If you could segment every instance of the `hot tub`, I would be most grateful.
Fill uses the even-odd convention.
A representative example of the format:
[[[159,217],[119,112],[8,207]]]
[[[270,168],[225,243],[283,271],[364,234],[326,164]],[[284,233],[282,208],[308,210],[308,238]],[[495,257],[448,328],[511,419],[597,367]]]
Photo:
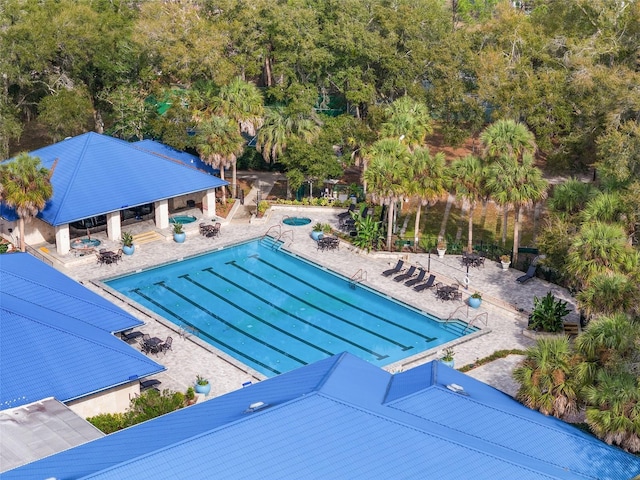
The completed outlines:
[[[281,221],[285,224],[291,226],[302,226],[307,225],[311,223],[311,219],[307,217],[286,217]]]
[[[80,239],[75,239],[71,244],[71,248],[76,249],[87,249],[96,247],[101,244],[101,240],[95,239],[84,238]]]
[[[190,215],[177,215],[169,218],[169,223],[174,224],[178,223],[181,224],[187,224],[195,222],[197,219],[197,217]]]

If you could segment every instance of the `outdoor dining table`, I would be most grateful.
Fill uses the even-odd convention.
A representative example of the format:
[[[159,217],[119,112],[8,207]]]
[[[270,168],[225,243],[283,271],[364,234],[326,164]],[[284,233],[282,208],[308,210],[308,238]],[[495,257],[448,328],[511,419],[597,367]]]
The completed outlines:
[[[464,254],[462,258],[462,261],[463,265],[471,267],[478,267],[484,265],[484,257],[481,256],[477,254]]]
[[[453,300],[455,299],[458,292],[458,288],[454,286],[443,286],[438,289],[436,293],[439,298],[444,301]]]
[[[161,346],[163,342],[163,340],[157,337],[152,337],[142,342],[142,350],[146,353],[152,353],[157,354],[161,350]]]

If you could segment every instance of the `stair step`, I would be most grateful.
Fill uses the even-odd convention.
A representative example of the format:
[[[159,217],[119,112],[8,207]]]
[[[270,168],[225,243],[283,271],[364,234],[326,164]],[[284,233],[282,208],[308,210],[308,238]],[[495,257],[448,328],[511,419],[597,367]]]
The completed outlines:
[[[155,231],[144,232],[139,234],[133,235],[134,244],[139,244],[137,245],[145,244],[160,240],[164,240],[164,237]]]

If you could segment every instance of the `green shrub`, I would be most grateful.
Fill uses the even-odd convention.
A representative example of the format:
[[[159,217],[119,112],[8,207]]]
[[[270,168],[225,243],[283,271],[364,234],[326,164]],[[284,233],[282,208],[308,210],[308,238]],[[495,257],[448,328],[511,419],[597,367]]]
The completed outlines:
[[[555,296],[549,291],[547,295],[541,298],[534,296],[534,308],[529,317],[529,329],[536,330],[541,330],[547,332],[560,332],[563,328],[563,320],[565,316],[569,314],[570,310],[566,308],[568,302],[560,300],[556,300]]]
[[[118,413],[113,414],[102,414],[92,417],[86,418],[89,422],[104,433],[109,434],[117,431],[129,426],[126,414]]]
[[[257,209],[259,216],[262,216],[267,211],[270,206],[269,202],[265,200],[263,200],[258,203]]]

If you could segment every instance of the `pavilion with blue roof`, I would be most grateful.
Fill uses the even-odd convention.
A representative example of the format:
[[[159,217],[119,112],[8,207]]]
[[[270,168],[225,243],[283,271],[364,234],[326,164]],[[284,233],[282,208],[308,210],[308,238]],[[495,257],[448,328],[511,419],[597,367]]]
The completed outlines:
[[[55,269],[26,253],[2,254],[0,261],[0,379],[0,410],[21,406],[49,397],[53,397],[84,417],[107,412],[122,412],[129,406],[130,396],[139,393],[139,379],[162,372],[166,369],[118,338],[114,334],[142,325],[141,321]]]
[[[436,361],[393,375],[350,354],[343,353],[199,404],[182,409],[4,473],[2,479],[84,478],[101,479],[211,478],[222,479],[252,478],[279,479],[469,479],[572,479],[627,480],[640,473],[640,458],[608,445],[560,420],[529,409],[508,396],[481,382]]]
[[[165,147],[155,141],[152,145],[131,143],[105,135],[90,132],[32,151],[29,155],[40,158],[42,166],[54,170],[51,179],[54,194],[25,234],[25,240],[35,243],[46,241],[55,242],[58,254],[65,255],[70,251],[70,223],[99,215],[107,215],[107,233],[110,240],[119,241],[121,234],[121,210],[148,204],[154,204],[155,223],[158,228],[167,228],[169,224],[170,205],[186,204],[188,198],[196,198],[203,207],[203,215],[212,219],[215,215],[216,189],[226,186],[227,182],[192,164],[193,156]],[[2,204],[0,216],[9,221],[17,220],[16,213]]]

